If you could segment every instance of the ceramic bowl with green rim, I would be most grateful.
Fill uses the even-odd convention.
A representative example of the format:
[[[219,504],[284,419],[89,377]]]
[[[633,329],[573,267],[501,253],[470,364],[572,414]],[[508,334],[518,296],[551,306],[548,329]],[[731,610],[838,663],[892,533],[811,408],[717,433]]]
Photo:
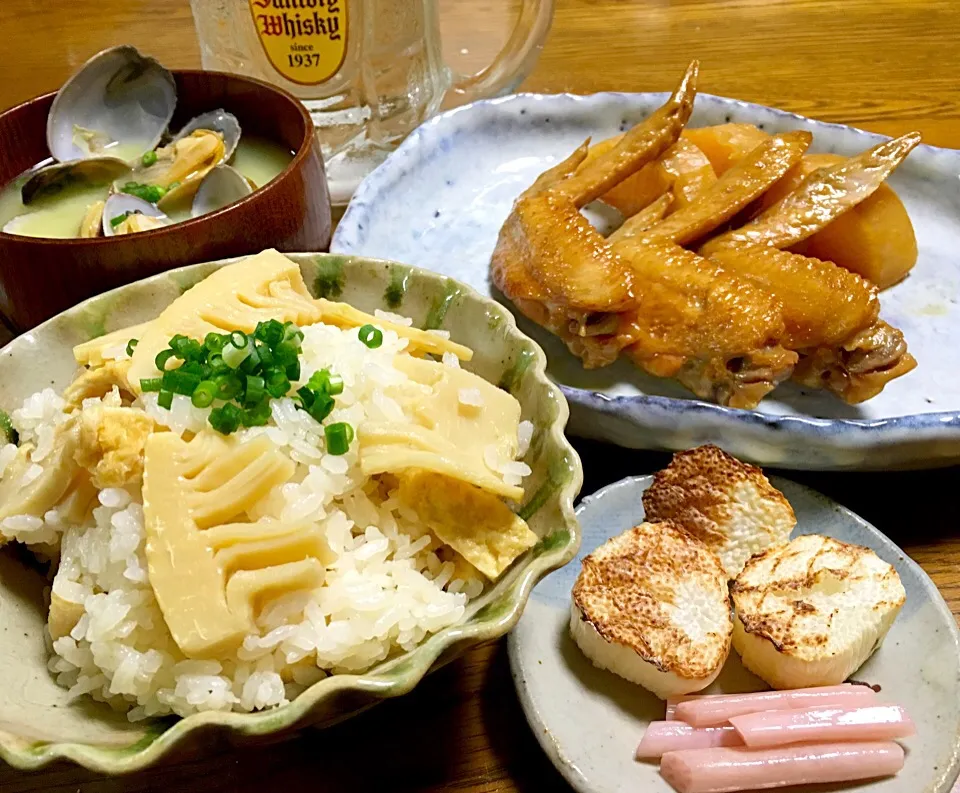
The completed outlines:
[[[579,458],[562,434],[569,414],[561,392],[545,377],[545,355],[535,343],[518,331],[511,314],[499,304],[448,278],[399,264],[357,257],[306,253],[288,255],[300,265],[306,282],[316,296],[347,302],[365,311],[387,310],[412,318],[416,327],[448,330],[454,340],[475,350],[467,369],[513,393],[522,406],[522,418],[533,422],[536,431],[524,459],[533,472],[525,481],[526,499],[518,510],[541,539],[480,596],[470,602],[461,622],[429,636],[413,651],[393,657],[362,674],[336,674],[320,680],[286,705],[260,712],[207,712],[136,723],[87,697],[71,700],[46,667],[49,655],[46,621],[48,579],[26,550],[13,545],[0,550],[0,664],[5,682],[0,688],[0,759],[27,770],[64,758],[105,774],[131,772],[154,762],[177,744],[211,740],[217,733],[238,740],[275,735],[310,725],[329,726],[384,700],[410,691],[428,672],[443,665],[473,645],[502,636],[515,626],[533,586],[546,574],[568,562],[575,554],[581,538],[572,503],[583,481]],[[0,351],[0,407],[11,410],[28,396],[49,386],[60,392],[78,371],[71,352],[74,345],[109,332],[150,320],[191,286],[234,259],[195,265],[161,274],[88,300],[19,337]]]

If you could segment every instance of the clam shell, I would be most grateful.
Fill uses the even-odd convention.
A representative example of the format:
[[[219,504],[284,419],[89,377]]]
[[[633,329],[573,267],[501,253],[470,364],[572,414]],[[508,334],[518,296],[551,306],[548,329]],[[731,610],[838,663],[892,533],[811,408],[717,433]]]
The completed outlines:
[[[135,196],[123,193],[113,193],[106,200],[103,212],[102,224],[103,234],[108,237],[116,236],[115,229],[111,223],[112,219],[127,212],[133,212],[163,221],[165,226],[171,222],[165,213],[156,206]]]
[[[155,60],[141,55],[133,46],[119,46],[101,52],[94,56],[62,86],[51,107],[47,123],[47,144],[52,155],[61,162],[107,155],[129,160],[155,148],[171,120],[176,104],[176,89],[172,74]]]
[[[191,209],[191,216],[195,218],[215,211],[237,201],[253,192],[254,188],[246,177],[234,168],[228,165],[220,165],[211,170],[204,178],[200,184],[194,197]]]
[[[228,162],[232,157],[241,137],[241,128],[238,119],[232,114],[220,108],[198,115],[185,124],[176,135],[173,140],[178,140],[199,129],[206,129],[220,132],[224,140],[225,151],[221,163]]]
[[[21,186],[21,199],[24,204],[28,204],[41,195],[60,190],[72,181],[82,180],[94,184],[108,184],[130,173],[131,167],[122,160],[110,157],[84,159],[55,163],[40,168]]]

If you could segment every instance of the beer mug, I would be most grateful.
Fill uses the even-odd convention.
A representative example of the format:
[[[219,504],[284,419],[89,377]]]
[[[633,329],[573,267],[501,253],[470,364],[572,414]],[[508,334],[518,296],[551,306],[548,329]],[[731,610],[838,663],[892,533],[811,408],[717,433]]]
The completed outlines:
[[[490,65],[475,75],[457,75],[442,60],[437,0],[190,0],[205,69],[234,72],[275,83],[298,97],[310,111],[324,155],[334,204],[346,204],[361,179],[380,162],[412,129],[444,107],[512,91],[530,71],[549,29],[554,0],[522,0],[516,26],[504,48]]]

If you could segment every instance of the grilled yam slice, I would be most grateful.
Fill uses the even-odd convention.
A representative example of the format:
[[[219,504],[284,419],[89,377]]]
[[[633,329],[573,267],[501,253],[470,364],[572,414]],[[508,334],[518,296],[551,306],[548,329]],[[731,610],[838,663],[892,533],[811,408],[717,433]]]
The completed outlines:
[[[715,554],[673,522],[642,524],[606,542],[583,560],[583,567],[573,589],[570,628],[574,640],[592,662],[642,686],[662,698],[696,692],[706,687],[715,679],[729,654],[732,626],[726,576]]]
[[[805,535],[751,558],[731,588],[735,612],[733,643],[746,667],[776,689],[788,689],[840,684],[859,669],[882,642],[905,601],[906,594],[896,570],[870,550],[818,535]]]
[[[705,445],[675,454],[669,466],[656,474],[653,482],[643,496],[645,518],[650,521],[674,520],[717,554],[729,578],[735,579],[750,557],[770,547],[786,543],[796,523],[796,517],[788,501],[769,481],[759,468],[741,462],[714,445]]]

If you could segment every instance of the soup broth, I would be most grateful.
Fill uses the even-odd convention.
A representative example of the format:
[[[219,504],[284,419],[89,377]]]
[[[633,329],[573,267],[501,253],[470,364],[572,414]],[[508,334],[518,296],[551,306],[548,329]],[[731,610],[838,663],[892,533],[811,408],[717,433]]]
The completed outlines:
[[[21,199],[21,188],[36,170],[32,169],[6,185],[0,192],[0,226],[5,232],[25,236],[65,239],[78,237],[81,221],[88,208],[93,204],[106,198],[110,190],[110,184],[74,183],[57,192],[39,197],[26,206]],[[230,164],[257,187],[262,187],[282,172],[293,158],[293,153],[274,141],[254,136],[245,136],[240,140]],[[191,218],[191,198],[163,208],[165,213],[174,224]]]

